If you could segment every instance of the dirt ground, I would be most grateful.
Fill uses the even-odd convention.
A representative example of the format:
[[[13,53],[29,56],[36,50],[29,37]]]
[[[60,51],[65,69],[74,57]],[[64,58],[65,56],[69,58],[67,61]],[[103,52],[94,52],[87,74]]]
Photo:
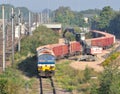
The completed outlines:
[[[98,55],[97,58],[97,60],[95,61],[74,61],[69,65],[72,67],[76,69],[83,70],[87,67],[89,68],[93,68],[94,70],[98,72],[103,71],[103,67],[100,65],[102,61],[103,62],[105,59],[101,57],[106,53],[107,53],[107,51],[103,51],[103,53]]]
[[[91,68],[98,72],[102,72],[104,69],[101,65],[101,63],[106,59],[102,56],[106,55],[106,54],[111,52],[112,50],[113,49],[117,47],[118,47],[118,45],[117,43],[114,47],[114,48],[106,49],[108,50],[103,50],[103,53],[97,55],[96,57],[96,61],[86,62],[88,61],[74,61],[69,65],[72,67],[79,70],[83,70],[87,67]]]

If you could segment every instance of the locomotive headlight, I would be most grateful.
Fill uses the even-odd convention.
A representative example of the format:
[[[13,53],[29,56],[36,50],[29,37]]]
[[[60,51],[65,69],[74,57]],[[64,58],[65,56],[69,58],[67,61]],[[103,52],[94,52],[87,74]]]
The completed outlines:
[[[39,65],[38,70],[42,70],[42,66],[40,66]]]
[[[55,66],[50,66],[50,69],[53,69],[54,67]]]
[[[38,67],[41,69],[42,69],[42,66]]]

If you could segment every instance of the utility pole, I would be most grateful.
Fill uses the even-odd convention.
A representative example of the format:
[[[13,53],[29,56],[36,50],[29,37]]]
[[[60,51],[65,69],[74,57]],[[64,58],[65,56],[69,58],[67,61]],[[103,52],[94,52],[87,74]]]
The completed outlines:
[[[41,16],[41,24],[43,24],[43,17],[42,19],[43,15],[41,11],[40,15],[41,14],[40,18]]]
[[[39,22],[39,26],[40,24],[40,13],[38,14],[39,18],[38,16]]]
[[[38,20],[38,16],[37,12],[35,16],[36,20],[35,18],[36,22],[36,26],[35,26],[37,29]]]
[[[14,9],[12,7],[12,16],[11,14],[12,22],[12,66],[14,63],[14,18],[15,14],[14,13]]]
[[[2,7],[2,13],[3,25],[3,73],[5,70],[5,58],[6,60],[5,56],[6,58],[5,53],[5,41],[6,43],[5,36],[5,18],[4,17],[5,13],[4,8],[4,4]]]
[[[20,27],[21,19],[21,13],[19,9],[18,17],[18,21],[19,29],[18,34],[19,32],[18,36],[19,34],[18,41],[18,50],[20,53],[20,48],[21,42],[20,44],[21,37],[20,39],[21,35],[21,25]]]
[[[29,10],[29,34],[32,35],[31,26],[31,12]]]
[[[47,22],[48,24],[50,20],[49,17],[49,8],[47,11]]]

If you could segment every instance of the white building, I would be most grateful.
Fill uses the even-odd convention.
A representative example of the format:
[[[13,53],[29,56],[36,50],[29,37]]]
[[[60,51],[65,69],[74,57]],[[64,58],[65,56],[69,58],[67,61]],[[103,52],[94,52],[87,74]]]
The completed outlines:
[[[24,24],[22,24],[21,27],[21,34],[25,35],[26,34],[28,30]]]
[[[15,27],[15,38],[19,38],[20,34],[19,36],[20,32],[19,34],[20,26],[18,25],[16,26]]]
[[[15,38],[19,38],[20,35],[23,34],[21,35],[26,35],[28,30],[24,24],[20,24],[20,27],[19,25],[15,26]],[[20,34],[19,32],[20,29]]]

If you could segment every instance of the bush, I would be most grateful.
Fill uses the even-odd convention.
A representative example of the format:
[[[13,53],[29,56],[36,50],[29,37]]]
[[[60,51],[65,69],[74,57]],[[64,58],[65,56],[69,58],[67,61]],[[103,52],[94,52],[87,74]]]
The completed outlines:
[[[7,68],[5,72],[4,73],[0,75],[0,94],[25,94],[26,90],[26,82],[28,86],[29,84],[29,90],[32,86],[32,83],[35,81],[33,79],[29,80],[22,79],[24,78],[20,75],[22,75],[19,71],[12,68]]]
[[[15,69],[8,68],[5,72],[5,73],[0,75],[0,87],[1,93],[0,94],[19,94],[19,90],[21,90],[23,84],[21,84],[25,81],[21,79],[20,79],[18,71],[13,70]]]
[[[7,80],[5,79],[0,79],[0,94],[7,94],[6,88],[7,82]]]
[[[91,71],[87,66],[84,71],[84,79],[86,83],[89,79],[90,80]]]
[[[108,65],[119,56],[120,56],[120,52],[116,52],[114,53],[107,58],[102,64],[104,66]]]
[[[73,68],[69,66],[70,61],[64,61],[66,62],[62,62],[62,64],[56,64],[56,71],[57,71],[55,75],[55,76],[57,83],[65,89],[71,92],[75,91],[78,92],[87,92],[89,91],[89,87],[90,87],[88,83],[92,74],[93,75],[95,76],[97,74],[90,69],[88,68],[87,67],[85,71],[82,71],[74,69]]]
[[[36,54],[36,48],[43,45],[49,44],[58,43],[59,34],[55,32],[50,29],[47,28],[43,26],[38,27],[35,31],[34,31],[32,36],[28,36],[23,38],[21,42],[21,54],[26,56],[27,54],[28,56],[28,53]]]

